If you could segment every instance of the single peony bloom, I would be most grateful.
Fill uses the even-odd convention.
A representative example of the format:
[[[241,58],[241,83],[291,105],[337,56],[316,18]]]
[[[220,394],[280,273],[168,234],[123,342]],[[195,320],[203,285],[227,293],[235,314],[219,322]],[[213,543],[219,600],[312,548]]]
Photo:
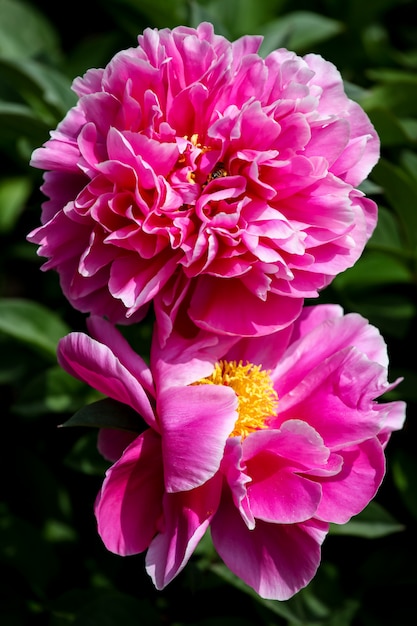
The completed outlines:
[[[300,312],[304,298],[314,297],[339,273],[356,263],[376,225],[376,204],[357,189],[379,158],[379,139],[363,109],[346,96],[340,74],[331,63],[312,53],[302,58],[282,48],[262,58],[258,52],[262,37],[246,36],[232,43],[214,33],[210,23],[201,23],[198,28],[148,29],[138,39],[138,47],[119,52],[104,69],[92,69],[72,84],[79,99],[42,148],[34,151],[30,165],[45,170],[43,192],[49,198],[43,205],[41,225],[28,235],[30,241],[39,245],[38,252],[49,260],[42,267],[58,271],[63,291],[76,310],[106,316],[115,323],[130,323],[143,317],[150,303],[154,302],[162,340],[169,335],[180,309],[200,328],[220,333],[247,336],[268,334],[291,323]]]
[[[133,408],[137,412],[138,432],[110,429],[99,430],[99,450],[113,464],[108,471],[95,505],[99,533],[107,549],[122,556],[147,551],[146,567],[157,589],[163,589],[184,567],[209,526],[214,546],[227,567],[265,598],[286,600],[311,581],[320,562],[321,545],[331,522],[342,524],[361,511],[374,496],[385,474],[384,449],[392,431],[402,428],[406,405],[400,401],[378,403],[374,400],[399,383],[387,383],[387,348],[377,329],[357,314],[344,315],[339,305],[307,306],[294,324],[268,337],[238,339],[201,331],[193,343],[173,333],[162,350],[154,333],[149,368],[111,323],[94,316],[88,322],[93,337],[75,332],[62,339],[58,347],[59,362],[64,369],[108,396]]]

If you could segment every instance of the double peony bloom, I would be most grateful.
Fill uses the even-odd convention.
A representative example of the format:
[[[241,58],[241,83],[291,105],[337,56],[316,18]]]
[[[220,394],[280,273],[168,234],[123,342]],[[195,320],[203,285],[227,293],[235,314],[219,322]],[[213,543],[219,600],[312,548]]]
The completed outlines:
[[[205,22],[196,29],[148,30],[139,38],[139,47],[118,53],[104,69],[92,69],[72,85],[80,98],[43,147],[34,152],[31,165],[47,170],[42,190],[50,199],[43,205],[42,226],[30,234],[30,241],[40,245],[39,254],[48,258],[43,269],[57,269],[64,293],[76,309],[108,317],[114,323],[139,321],[153,301],[162,340],[167,338],[175,323],[181,325],[184,318],[209,331],[244,336],[266,335],[282,328],[296,319],[306,298],[316,297],[335,275],[356,263],[376,224],[377,207],[355,187],[364,180],[379,157],[379,140],[363,109],[345,95],[340,74],[333,65],[314,54],[301,58],[286,50],[277,50],[264,59],[257,54],[262,38],[248,35],[233,43],[213,33],[213,27]]]
[[[282,48],[263,58],[258,54],[261,38],[248,35],[232,43],[214,33],[211,24],[204,23],[195,28],[147,30],[138,39],[138,47],[119,52],[104,69],[92,69],[73,83],[79,101],[30,161],[44,171],[42,224],[28,236],[47,260],[43,267],[58,271],[63,292],[75,309],[92,314],[87,321],[90,334],[72,333],[58,345],[58,361],[65,370],[138,414],[134,429],[100,429],[98,448],[111,463],[95,505],[98,530],[108,550],[125,556],[147,550],[146,568],[158,590],[164,588],[183,568],[209,527],[214,546],[226,565],[264,598],[288,599],[312,579],[320,562],[320,548],[331,523],[343,524],[363,509],[376,493],[385,473],[384,450],[391,433],[403,426],[405,403],[375,401],[398,383],[387,382],[388,360],[384,341],[376,329],[356,313],[345,315],[338,305],[303,306],[305,298],[314,298],[337,274],[356,263],[375,227],[378,207],[357,188],[379,159],[379,140],[363,109],[345,95],[340,74],[333,65],[313,53],[302,58]],[[114,325],[140,323],[151,307],[155,320],[149,367]]]

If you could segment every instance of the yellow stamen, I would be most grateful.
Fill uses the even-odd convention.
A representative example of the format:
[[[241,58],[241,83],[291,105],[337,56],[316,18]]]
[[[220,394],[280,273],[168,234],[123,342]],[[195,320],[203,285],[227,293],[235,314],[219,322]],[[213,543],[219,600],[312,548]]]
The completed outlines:
[[[208,377],[200,380],[194,384],[198,385],[207,384],[212,384],[230,386],[236,393],[238,400],[238,417],[230,436],[240,436],[244,438],[252,432],[268,427],[266,423],[269,417],[277,416],[278,396],[273,386],[269,371],[263,370],[260,366],[249,363],[243,365],[242,361],[226,361],[222,360],[215,365],[213,373]]]

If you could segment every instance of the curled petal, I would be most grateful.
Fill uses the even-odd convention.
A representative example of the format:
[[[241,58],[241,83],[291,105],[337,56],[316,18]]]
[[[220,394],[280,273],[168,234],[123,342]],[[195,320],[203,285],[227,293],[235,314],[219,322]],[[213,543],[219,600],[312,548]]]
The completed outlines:
[[[221,476],[217,475],[203,485],[191,491],[167,494],[163,498],[164,529],[152,541],[148,550],[146,558],[146,568],[157,589],[162,589],[184,568],[195,548],[206,531],[211,520],[218,507],[221,491]]]
[[[157,530],[162,510],[163,480],[160,439],[158,435],[151,430],[147,430],[135,439],[125,451],[120,459],[108,470],[100,492],[96,500],[95,509],[99,533],[108,550],[121,555],[127,555],[139,553],[147,549]]]
[[[148,397],[136,378],[129,372],[108,347],[81,333],[73,332],[59,341],[58,348],[58,362],[68,373],[92,386],[96,390],[112,398],[130,406],[151,426],[156,427],[155,416]]]

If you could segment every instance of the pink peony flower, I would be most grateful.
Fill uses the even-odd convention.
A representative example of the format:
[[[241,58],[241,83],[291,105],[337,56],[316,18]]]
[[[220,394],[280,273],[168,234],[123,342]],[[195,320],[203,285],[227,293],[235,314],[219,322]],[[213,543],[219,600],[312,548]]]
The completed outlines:
[[[375,130],[361,107],[346,96],[340,74],[333,65],[314,53],[302,58],[283,48],[263,58],[257,54],[262,38],[248,35],[232,43],[214,33],[210,23],[201,23],[198,28],[148,29],[138,39],[138,47],[119,52],[104,69],[92,69],[72,84],[79,99],[42,148],[35,150],[31,164],[46,171],[42,190],[49,199],[43,204],[42,225],[27,236],[31,242],[39,244],[38,253],[49,260],[42,267],[59,272],[62,289],[74,308],[106,316],[115,323],[128,323],[142,318],[151,302],[155,304],[161,337],[167,338],[180,308],[201,329],[243,336],[268,334],[291,323],[300,312],[304,297],[314,297],[334,276],[356,263],[376,224],[376,205],[357,189],[379,158],[379,142]]]
[[[88,322],[94,338],[75,332],[62,339],[57,350],[62,368],[110,397],[132,407],[138,414],[138,432],[109,429],[99,430],[99,450],[114,463],[108,471],[95,505],[99,533],[107,549],[120,555],[130,555],[147,550],[146,568],[158,590],[164,588],[184,567],[209,526],[215,548],[227,567],[265,598],[285,600],[310,582],[320,562],[320,548],[331,522],[342,524],[358,513],[372,500],[385,473],[384,450],[391,433],[402,427],[406,410],[403,402],[378,403],[374,400],[399,383],[387,383],[387,348],[377,329],[357,314],[344,315],[339,305],[305,307],[297,322],[268,337],[238,339],[200,331],[193,342],[172,333],[163,350],[154,334],[149,368],[111,323],[94,316]]]

